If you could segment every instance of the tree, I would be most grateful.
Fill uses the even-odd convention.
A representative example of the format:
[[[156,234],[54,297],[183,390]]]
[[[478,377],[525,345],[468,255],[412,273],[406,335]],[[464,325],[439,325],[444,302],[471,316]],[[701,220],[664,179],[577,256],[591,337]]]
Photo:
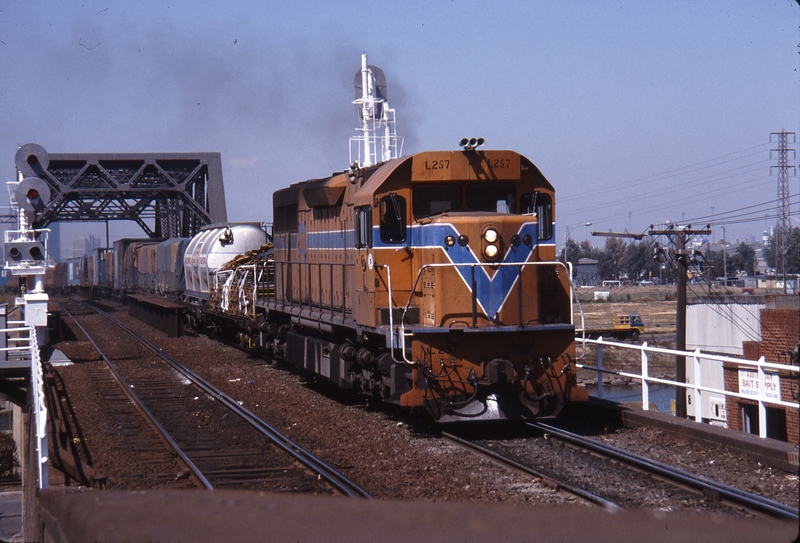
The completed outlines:
[[[800,228],[791,228],[788,243],[788,251],[786,254],[786,274],[793,274],[800,273]],[[778,254],[777,241],[777,237],[773,234],[764,250],[764,257],[767,263],[768,267],[778,269],[777,254]]]
[[[631,280],[639,281],[644,280],[650,280],[652,276],[658,276],[658,264],[653,258],[652,251],[648,243],[640,242],[634,242],[627,247],[626,252],[626,259],[625,270]]]
[[[748,275],[753,274],[754,276],[755,262],[755,250],[748,245],[742,242],[737,248],[736,252],[731,257],[729,261],[728,271],[729,275],[732,269],[739,272],[743,272]]]
[[[617,280],[622,278],[622,273],[625,266],[627,245],[622,239],[614,237],[606,238],[605,248],[598,256],[598,272],[603,280]]]

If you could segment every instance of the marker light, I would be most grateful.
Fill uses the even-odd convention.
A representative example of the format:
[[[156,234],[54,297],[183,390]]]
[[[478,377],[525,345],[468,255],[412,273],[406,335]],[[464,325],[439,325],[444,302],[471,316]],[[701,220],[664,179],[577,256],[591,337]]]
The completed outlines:
[[[484,234],[484,238],[486,242],[491,244],[496,242],[498,238],[498,233],[495,229],[490,228],[486,230]]]
[[[469,242],[469,238],[465,235],[463,234],[458,237],[458,241],[459,245],[464,246],[466,246]]]
[[[530,234],[524,234],[522,240],[525,245],[530,246],[531,246],[532,242],[532,238]]]
[[[450,247],[454,246],[455,242],[456,241],[454,236],[450,235],[448,235],[447,237],[446,235],[445,242],[446,246]]]
[[[511,244],[514,246],[518,246],[520,243],[520,238],[518,234],[513,234],[510,239]]]
[[[498,253],[498,249],[496,245],[490,244],[485,247],[484,252],[487,258],[492,259],[496,257]]]

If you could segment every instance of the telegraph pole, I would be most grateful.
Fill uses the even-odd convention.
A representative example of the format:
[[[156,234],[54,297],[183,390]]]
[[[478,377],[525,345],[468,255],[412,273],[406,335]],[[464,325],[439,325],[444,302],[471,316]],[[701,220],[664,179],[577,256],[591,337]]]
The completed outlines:
[[[687,251],[687,241],[693,236],[700,235],[711,235],[710,224],[702,229],[692,229],[690,224],[684,227],[678,227],[670,225],[663,229],[657,229],[652,224],[647,234],[592,232],[593,236],[629,238],[640,240],[646,235],[653,236],[666,236],[670,241],[671,248],[656,246],[653,257],[660,262],[665,262],[668,258],[677,264],[676,351],[686,351],[686,325],[687,277],[689,264],[697,262],[697,257],[702,255],[698,250]],[[676,417],[687,418],[686,390],[682,388],[676,388]],[[676,355],[676,381],[686,383],[685,355]]]
[[[689,264],[695,262],[698,255],[698,251],[686,251],[687,240],[696,235],[711,235],[711,228],[707,225],[704,229],[692,230],[691,225],[676,228],[672,225],[665,229],[659,230],[650,225],[649,236],[667,236],[674,248],[668,248],[657,247],[654,255],[655,259],[670,257],[677,265],[677,280],[676,337],[676,351],[686,351],[686,322],[687,278]],[[676,388],[676,417],[687,418],[686,390],[682,388]],[[686,383],[686,371],[685,356],[676,354],[676,381]]]

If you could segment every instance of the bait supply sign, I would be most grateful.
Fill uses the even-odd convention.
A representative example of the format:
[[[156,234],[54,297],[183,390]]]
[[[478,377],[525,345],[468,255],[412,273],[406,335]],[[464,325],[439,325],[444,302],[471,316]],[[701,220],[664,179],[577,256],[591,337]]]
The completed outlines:
[[[762,380],[759,379],[758,371],[754,371],[739,369],[739,393],[747,395],[756,398],[760,397],[768,399],[780,400],[780,379],[778,374],[774,373],[765,373]]]

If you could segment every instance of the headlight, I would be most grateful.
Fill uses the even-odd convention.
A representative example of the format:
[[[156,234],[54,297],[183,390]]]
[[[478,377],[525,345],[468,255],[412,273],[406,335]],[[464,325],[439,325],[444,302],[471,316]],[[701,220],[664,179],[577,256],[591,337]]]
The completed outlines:
[[[495,229],[490,228],[486,230],[484,234],[484,238],[486,242],[491,244],[496,242],[498,238],[498,233]]]
[[[490,244],[485,247],[484,251],[487,258],[492,259],[496,257],[498,253],[498,249],[496,245]]]

